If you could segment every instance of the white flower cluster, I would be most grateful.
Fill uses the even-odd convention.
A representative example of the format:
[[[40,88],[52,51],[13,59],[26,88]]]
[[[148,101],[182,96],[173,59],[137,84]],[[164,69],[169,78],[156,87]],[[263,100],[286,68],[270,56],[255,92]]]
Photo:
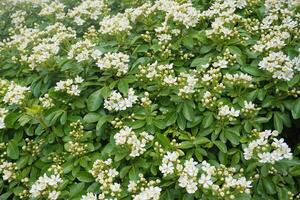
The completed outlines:
[[[180,161],[178,160],[179,156],[179,153],[177,152],[169,152],[169,151],[163,156],[162,163],[159,168],[159,169],[163,175],[164,176],[171,175],[175,173],[176,168],[177,164],[180,165]],[[178,168],[182,168],[182,166],[181,166]]]
[[[229,84],[234,85],[242,85],[247,87],[251,87],[253,86],[252,81],[252,76],[248,75],[249,74],[240,73],[232,74],[226,73],[223,77],[223,78],[226,82],[227,80]]]
[[[98,200],[97,195],[90,192],[88,193],[87,194],[82,196],[81,199],[82,200]]]
[[[66,92],[68,94],[72,96],[79,96],[81,91],[80,90],[78,84],[82,83],[84,80],[80,77],[78,76],[74,79],[68,79],[64,81],[60,81],[56,83],[55,90],[56,91]]]
[[[14,26],[14,30],[15,28],[16,30],[22,27],[23,25],[24,27],[25,18],[27,14],[25,11],[18,10],[20,11],[17,11],[11,15],[11,22]]]
[[[105,56],[98,58],[96,65],[101,69],[99,70],[108,71],[116,71],[116,75],[119,76],[121,76],[127,73],[128,72],[128,68],[129,56],[125,54],[120,52],[118,53],[109,53],[111,52],[105,54],[103,55]]]
[[[114,138],[117,145],[127,145],[130,147],[131,151],[130,155],[131,157],[135,157],[139,156],[145,152],[147,143],[148,143],[154,139],[154,137],[146,132],[136,133],[132,130],[132,128],[125,126],[125,127],[115,134]]]
[[[59,183],[63,182],[59,175],[54,175],[53,173],[50,177],[46,174],[42,175],[44,176],[39,177],[37,181],[31,186],[30,193],[33,198],[43,197],[47,197],[47,199],[51,200],[55,200],[59,198],[60,192],[56,190],[58,187]]]
[[[197,177],[199,170],[198,166],[197,168],[198,163],[191,158],[191,159],[185,161],[184,164],[182,171],[180,172],[180,176],[178,180],[179,184],[179,186],[186,189],[188,193],[190,193],[191,194],[196,192],[198,188],[197,183]]]
[[[236,22],[242,17],[234,13],[236,9],[245,7],[248,3],[244,0],[229,0],[231,1],[216,0],[209,9],[201,13],[201,16],[205,18],[213,18],[214,20],[211,24],[212,29],[208,30],[205,31],[206,35],[211,38],[212,37],[219,39],[228,39],[236,37],[237,39],[238,35],[238,30],[234,27],[236,23]]]
[[[109,97],[104,100],[104,108],[110,111],[122,111],[133,106],[133,104],[137,102],[138,98],[134,93],[134,90],[131,88],[129,88],[127,96],[127,98],[123,97],[120,93],[114,90],[111,93]]]
[[[54,15],[56,18],[57,19],[64,19],[65,15],[64,9],[65,7],[65,5],[57,0],[55,0],[49,3],[44,3],[42,6],[42,8],[39,14],[41,16],[50,16]]]
[[[0,129],[4,129],[5,127],[5,122],[4,121],[6,116],[8,112],[9,111],[4,108],[0,108]]]
[[[71,10],[69,10],[68,15],[69,17],[73,18],[75,23],[80,26],[84,24],[87,21],[91,19],[94,20],[98,20],[101,15],[107,10],[107,6],[103,0],[83,0],[79,5],[75,7]]]
[[[97,181],[101,184],[100,188],[102,193],[98,195],[98,199],[109,199],[108,196],[112,197],[117,198],[118,195],[120,195],[121,189],[121,185],[118,183],[114,182],[114,180],[119,174],[119,172],[114,168],[112,168],[112,159],[108,159],[104,161],[102,160],[96,160],[93,165],[92,170],[91,168],[90,172],[94,178],[95,177]]]
[[[68,53],[68,58],[70,59],[74,59],[79,62],[85,61],[90,59],[95,56],[94,55],[95,53],[98,53],[98,51],[95,52],[93,48],[95,45],[89,40],[81,40],[83,41],[78,41],[78,42],[71,46],[71,48]]]
[[[147,181],[144,177],[143,174],[139,174],[139,180],[134,181],[132,180],[129,181],[128,187],[128,191],[131,193],[132,193],[133,200],[159,200],[162,189],[159,187],[155,186],[155,185],[160,183],[160,179]]]
[[[133,200],[159,200],[160,198],[160,194],[162,190],[161,188],[156,186],[154,187],[155,186],[151,186],[146,188],[142,191],[142,192],[134,196]]]
[[[43,63],[50,59],[52,57],[58,54],[60,48],[59,45],[61,45],[57,42],[48,42],[47,40],[33,47],[32,52],[32,53],[27,59],[28,64],[29,62],[29,66],[32,70],[36,68],[38,65]]]
[[[113,35],[124,33],[128,33],[132,28],[132,27],[130,24],[130,22],[126,15],[121,13],[116,14],[118,15],[112,16],[111,17],[109,16],[105,17],[100,23],[100,32],[104,34]]]
[[[252,182],[247,180],[245,177],[240,174],[235,174],[237,169],[233,168],[228,168],[223,165],[216,167],[211,165],[205,161],[203,161],[200,166],[201,171],[201,175],[198,181],[199,187],[206,191],[210,191],[216,197],[223,199],[234,199],[236,195],[245,193],[250,195],[250,190]]]
[[[218,68],[222,68],[220,69],[227,68],[229,63],[228,62],[226,59],[220,59],[218,60],[212,64],[214,66],[212,67]]]
[[[203,95],[203,99],[202,97],[201,101],[204,107],[208,108],[212,108],[216,105],[217,97],[213,96],[211,92],[207,91],[205,91]]]
[[[14,104],[18,105],[22,104],[22,103],[26,96],[26,93],[31,89],[28,87],[22,86],[15,83],[12,81],[10,82],[2,81],[2,79],[0,85],[4,86],[6,90],[3,98],[3,102],[9,105],[14,105]]]
[[[294,67],[295,63],[291,60],[290,61],[289,57],[282,52],[281,51],[279,52],[272,52],[266,57],[264,57],[262,61],[260,61],[258,65],[259,65],[261,69],[269,71],[272,75],[273,78],[280,79],[288,81],[292,79],[294,75]]]
[[[262,37],[252,48],[257,52],[263,52],[268,51],[272,49],[279,49],[283,48],[286,44],[285,39],[286,41],[289,37],[290,39],[290,34],[288,32],[276,31],[272,31],[272,32],[266,35],[262,35]]]
[[[180,30],[178,29],[173,29],[169,30],[168,26],[164,25],[163,26],[155,28],[156,35],[159,41],[159,44],[164,44],[172,40],[172,37],[173,35],[176,36],[180,34]]]
[[[42,97],[39,98],[40,103],[41,103],[43,108],[47,109],[53,107],[54,105],[53,100],[49,95],[48,93],[46,94]]]
[[[184,83],[182,88],[179,89],[179,94],[177,95],[185,97],[196,92],[196,86],[198,82],[199,79],[195,77],[197,76],[193,74],[184,73],[180,73],[178,80],[179,82]],[[180,85],[182,85],[181,83]]]
[[[257,162],[264,163],[270,163],[274,164],[277,161],[279,161],[283,159],[292,159],[292,155],[291,150],[281,137],[280,141],[274,137],[278,136],[278,131],[276,131],[266,130],[262,132],[258,132],[255,130],[252,132],[256,135],[254,136],[257,138],[250,142],[244,150],[244,157],[246,160],[255,159],[259,161]]]
[[[256,111],[257,112],[259,109],[260,111],[260,108],[256,108],[256,106],[253,102],[249,101],[248,103],[248,101],[244,101],[244,106],[241,111],[245,116],[249,116],[250,117],[254,115]]]
[[[16,173],[15,171],[17,168],[15,163],[9,162],[7,161],[1,160],[0,165],[0,173],[2,173],[2,179],[5,181],[11,182],[12,181],[16,178]]]
[[[173,64],[158,64],[158,62],[156,60],[154,63],[148,64],[145,66],[140,65],[139,67],[140,73],[137,74],[138,77],[142,79],[145,78],[150,81],[157,80],[160,82],[162,82],[163,85],[170,85],[168,86],[176,85],[177,83],[177,78],[173,69]]]
[[[227,106],[229,105],[224,105],[219,108],[219,110],[217,118],[219,119],[233,121],[234,121],[238,116],[239,118],[240,112],[239,110],[236,110],[232,107]]]
[[[156,6],[157,10],[164,11],[166,14],[166,20],[168,20],[168,18],[172,18],[175,22],[179,22],[183,24],[186,28],[193,27],[195,27],[198,23],[200,15],[200,12],[193,7],[191,2],[180,4],[177,2],[173,0],[157,0],[155,3],[155,8]]]

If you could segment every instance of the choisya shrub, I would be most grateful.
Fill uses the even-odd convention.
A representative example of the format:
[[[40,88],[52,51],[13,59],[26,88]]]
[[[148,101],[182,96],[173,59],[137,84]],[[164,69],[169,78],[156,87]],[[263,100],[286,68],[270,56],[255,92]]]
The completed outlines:
[[[287,0],[157,0],[153,1],[131,0],[84,0],[80,1],[64,0],[5,0],[1,5],[0,84],[0,152],[0,199],[78,199],[85,200],[108,199],[127,199],[142,200],[159,199],[248,200],[297,199],[300,185],[300,175],[299,148],[295,145],[291,146],[286,143],[286,127],[292,127],[300,117],[299,32],[299,1]]]

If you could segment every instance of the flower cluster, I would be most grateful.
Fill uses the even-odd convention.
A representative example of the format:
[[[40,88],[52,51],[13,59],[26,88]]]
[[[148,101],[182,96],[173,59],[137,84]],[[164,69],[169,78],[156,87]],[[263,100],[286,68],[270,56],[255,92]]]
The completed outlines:
[[[42,147],[44,143],[44,140],[43,139],[35,141],[31,139],[27,138],[25,139],[26,145],[22,146],[22,151],[23,149],[26,153],[27,152],[33,156],[38,156],[41,151]]]
[[[232,121],[236,120],[237,116],[238,118],[240,114],[240,111],[239,110],[235,110],[235,108],[231,107],[227,106],[229,105],[224,105],[223,107],[222,105],[219,109],[218,115],[218,119]]]
[[[56,83],[55,90],[56,91],[66,92],[68,94],[72,96],[79,96],[81,91],[80,92],[79,86],[78,84],[82,83],[84,80],[80,77],[78,76],[74,79],[68,79],[64,81],[60,81]]]
[[[64,4],[56,0],[52,2],[48,4],[49,3],[44,3],[42,6],[42,8],[39,14],[41,16],[50,16],[54,15],[56,19],[60,20],[65,18],[65,11],[64,13],[65,6]]]
[[[216,167],[211,165],[205,161],[203,161],[200,166],[201,171],[201,175],[198,181],[200,187],[206,192],[211,192],[216,198],[221,199],[234,199],[237,195],[242,194],[249,194],[252,186],[252,181],[247,180],[242,174],[242,170],[241,168],[240,173],[236,173],[236,169],[232,167],[228,168],[222,165]]]
[[[94,45],[91,41],[87,40],[82,40],[84,41],[79,41],[75,44],[71,46],[71,48],[68,53],[68,58],[73,59],[74,59],[79,62],[85,61],[90,59],[92,57],[97,56],[98,51],[95,52],[93,48],[94,46]]]
[[[128,68],[129,56],[123,53],[119,52],[120,53],[106,53],[102,58],[98,58],[97,61],[96,65],[101,69],[99,70],[108,71],[115,71],[117,76],[120,76],[125,74],[128,72]]]
[[[39,100],[43,108],[48,109],[54,106],[53,100],[49,95],[48,93],[46,94],[42,97],[39,98]]]
[[[179,22],[183,24],[186,28],[193,27],[195,27],[198,23],[200,15],[200,12],[194,8],[190,2],[180,4],[173,0],[158,0],[155,2],[155,6],[158,10],[166,12],[166,15],[165,20],[167,20],[170,18],[174,20],[175,22]]]
[[[148,181],[144,178],[143,174],[139,174],[139,180],[136,181],[130,180],[128,186],[128,190],[131,194],[132,193],[133,200],[159,200],[160,198],[160,194],[162,190],[160,187],[154,185],[161,183],[159,179],[155,180]]]
[[[278,131],[276,131],[266,130],[262,132],[258,132],[254,129],[253,134],[254,139],[250,142],[249,143],[245,149],[244,147],[244,156],[246,160],[255,159],[259,161],[257,162],[264,163],[270,163],[274,164],[277,161],[279,161],[283,159],[292,159],[292,155],[291,150],[288,146],[284,141],[283,138],[279,139],[279,140],[274,137],[278,136]]]
[[[0,108],[0,129],[6,128],[5,127],[5,122],[4,121],[6,116],[8,112],[9,111],[4,108]]]
[[[241,113],[247,117],[251,117],[255,115],[256,112],[260,110],[260,108],[256,108],[254,103],[250,101],[248,102],[249,101],[244,101],[244,106],[241,110]]]
[[[76,140],[80,140],[84,135],[84,131],[83,128],[84,128],[80,120],[73,122],[70,124],[70,126],[72,129],[69,134],[70,136]]]
[[[73,18],[75,23],[80,26],[82,25],[91,19],[92,20],[97,20],[106,10],[107,12],[107,6],[103,0],[87,0],[83,1],[78,5],[71,10],[69,10],[68,15],[71,18]]]
[[[285,80],[287,81],[292,79],[294,75],[294,67],[295,63],[291,60],[290,61],[289,57],[282,52],[281,51],[279,52],[271,52],[268,56],[263,58],[263,60],[259,62],[259,67],[264,70],[269,71],[272,75],[272,77],[278,79]]]
[[[177,84],[177,77],[175,77],[175,73],[173,69],[173,64],[159,64],[156,60],[156,62],[149,64],[148,64],[145,66],[140,65],[138,68],[139,68],[140,72],[141,73],[136,75],[142,80],[144,80],[146,77],[146,80],[150,81],[154,81],[155,80],[159,82],[162,82],[163,85],[166,85],[171,86]]]
[[[196,87],[199,79],[197,78],[195,74],[181,73],[178,78],[179,85],[182,87],[179,89],[179,93],[178,95],[183,97],[186,98],[190,96],[192,94],[196,92]]]
[[[164,176],[170,175],[175,173],[175,171],[178,163],[179,169],[181,168],[180,161],[178,160],[179,156],[179,153],[177,152],[165,152],[167,153],[163,156],[162,163],[159,168],[159,169]]]
[[[132,28],[132,27],[129,20],[125,14],[118,13],[117,15],[113,16],[110,17],[110,16],[105,17],[100,23],[100,32],[104,34],[114,35],[124,33],[128,33]]]
[[[12,181],[15,179],[16,179],[17,175],[16,170],[17,170],[16,163],[9,162],[2,159],[0,162],[0,173],[2,173],[2,179],[5,181],[11,182]]]
[[[39,177],[37,181],[31,186],[30,193],[33,198],[43,197],[48,199],[51,200],[55,200],[59,198],[60,193],[57,189],[62,180],[59,175],[54,175],[53,173],[50,177],[46,174],[42,175],[44,176]]]
[[[136,133],[132,130],[132,128],[126,126],[117,133],[115,134],[114,138],[117,145],[128,145],[130,148],[131,153],[130,154],[131,157],[135,157],[139,156],[145,152],[147,143],[148,143],[154,139],[154,137],[146,132]]]
[[[137,102],[138,98],[135,94],[133,89],[131,87],[128,91],[127,97],[126,98],[124,97],[118,92],[114,90],[111,93],[108,98],[105,99],[104,104],[104,108],[105,108],[110,111],[120,111],[125,110],[133,106],[133,104]]]
[[[180,187],[185,188],[188,193],[195,193],[198,188],[197,185],[197,177],[199,170],[198,166],[197,168],[198,163],[192,158],[190,159],[185,161],[183,167],[182,171],[180,172],[180,176],[178,180],[179,184]]]
[[[1,94],[4,94],[3,99],[2,101],[7,104],[10,105],[18,105],[22,104],[24,99],[25,99],[26,95],[30,89],[31,88],[19,85],[12,81],[10,82],[3,80],[2,79],[0,84],[1,86]]]
[[[251,76],[247,74],[242,73],[238,74],[230,74],[228,73],[223,76],[224,82],[225,80],[228,84],[235,85],[242,85],[246,87],[253,87],[252,81],[252,76]]]
[[[120,195],[121,189],[120,184],[116,182],[114,182],[114,180],[119,174],[119,172],[114,168],[112,168],[112,159],[108,159],[104,161],[102,160],[96,160],[93,165],[92,170],[91,168],[90,172],[96,179],[101,185],[100,188],[102,193],[98,195],[98,199],[106,199],[110,197],[112,198],[116,198]]]

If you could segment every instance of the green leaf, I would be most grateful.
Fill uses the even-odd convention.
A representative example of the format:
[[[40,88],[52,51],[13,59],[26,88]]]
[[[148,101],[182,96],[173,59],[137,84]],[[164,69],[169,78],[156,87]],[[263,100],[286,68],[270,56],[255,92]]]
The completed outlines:
[[[276,194],[276,190],[275,185],[271,178],[272,177],[267,177],[262,179],[263,183],[263,185],[265,189],[268,194]]]
[[[8,192],[1,194],[0,199],[1,200],[7,200],[10,196],[12,193],[13,192]]]
[[[88,97],[87,102],[87,107],[89,111],[96,111],[101,105],[103,101],[103,99],[101,95],[101,90],[98,90],[94,92]]]
[[[213,142],[219,149],[221,151],[224,153],[227,153],[227,148],[226,144],[222,143],[224,142],[218,141],[213,141]]]
[[[169,147],[170,146],[170,142],[168,138],[163,134],[158,133],[157,135],[156,133],[156,136],[161,145],[166,146],[164,147]]]
[[[89,173],[84,171],[82,171],[78,173],[77,172],[76,177],[77,179],[82,182],[93,182],[94,180],[93,176]]]
[[[210,113],[206,115],[203,120],[202,125],[203,123],[203,128],[207,128],[213,123],[214,119],[213,115],[214,114]]]
[[[185,118],[189,121],[193,121],[194,117],[194,112],[192,106],[188,103],[184,103],[183,106],[183,114]]]
[[[279,113],[277,112],[275,112],[274,115],[274,125],[275,129],[281,133],[283,129],[283,123]]]
[[[194,41],[193,43],[193,38],[188,36],[187,36],[183,38],[183,45],[186,46],[186,47],[191,49],[192,47],[193,49]]]
[[[74,183],[70,188],[70,198],[73,197],[75,197],[82,192],[85,186],[85,183],[81,182],[82,183]]]
[[[298,166],[295,166],[291,168],[290,167],[289,173],[293,176],[300,176],[300,165],[296,165]]]
[[[296,119],[300,118],[300,98],[297,98],[295,102],[294,103],[293,109],[290,111],[292,111],[292,115],[294,119]]]
[[[285,200],[289,199],[288,196],[288,190],[285,188],[278,187],[277,189],[278,193],[278,200]]]
[[[118,90],[124,94],[127,94],[128,92],[129,86],[127,82],[123,79],[121,79],[118,84]]]
[[[240,136],[236,134],[236,133],[232,131],[226,130],[225,132],[225,136],[232,144],[236,145],[240,144],[239,143]]]
[[[208,57],[203,57],[201,58],[196,58],[192,61],[191,66],[191,67],[202,66],[208,63],[209,61]]]
[[[13,140],[12,140],[8,143],[7,150],[7,155],[12,159],[18,159],[19,157],[19,150],[17,142]]]
[[[196,145],[209,143],[211,141],[207,138],[202,136],[198,136],[198,138],[197,136],[193,143]]]
[[[101,115],[97,113],[89,113],[85,115],[83,119],[84,121],[84,122],[88,123],[92,123],[96,122],[100,119]]]

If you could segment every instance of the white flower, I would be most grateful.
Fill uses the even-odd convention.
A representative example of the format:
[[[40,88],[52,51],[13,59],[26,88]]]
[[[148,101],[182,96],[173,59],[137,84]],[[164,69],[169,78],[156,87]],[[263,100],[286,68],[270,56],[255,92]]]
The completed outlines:
[[[133,130],[132,132],[132,128],[126,126],[118,132],[114,137],[115,141],[117,145],[123,145],[128,144],[126,145],[130,146],[131,150],[130,156],[132,157],[136,157],[142,154],[146,151],[146,144],[154,139],[155,138],[151,135],[145,132],[139,133],[139,137]]]
[[[60,192],[55,191],[51,191],[51,193],[50,191],[48,196],[49,200],[54,200],[58,199]]]
[[[81,199],[82,200],[97,200],[97,195],[90,192],[88,193],[87,194],[82,196]]]
[[[26,92],[30,90],[30,88],[29,87],[25,87],[15,84],[17,83],[11,82],[10,83],[6,92],[6,93],[3,98],[3,102],[4,102],[10,105],[17,104],[21,104],[22,102],[25,98]]]
[[[120,93],[114,90],[111,93],[109,97],[104,100],[104,108],[108,109],[110,111],[120,111],[125,110],[133,106],[133,104],[137,102],[138,98],[134,93],[134,91],[131,87],[128,91],[128,93],[127,98],[123,97]]]
[[[0,108],[0,129],[4,129],[5,127],[5,121],[4,121],[6,116],[8,112],[9,111],[4,108]]]
[[[69,10],[68,15],[69,17],[74,18],[74,22],[78,25],[80,26],[84,24],[87,21],[91,19],[93,20],[97,20],[103,13],[106,9],[107,11],[107,7],[104,1],[102,0],[83,0],[79,5],[75,7],[71,10]]]
[[[135,195],[133,199],[136,200],[159,200],[160,196],[160,194],[162,190],[160,187],[155,187],[151,186],[145,189],[140,193],[136,195]]]
[[[119,76],[126,74],[128,72],[128,68],[129,56],[123,53],[119,52],[120,53],[106,53],[103,58],[99,57],[96,64],[102,70],[109,71],[113,70],[116,71],[116,75]]]
[[[260,68],[268,71],[271,73],[273,78],[280,79],[288,81],[292,79],[294,75],[294,67],[295,63],[291,60],[290,60],[288,56],[287,56],[282,52],[272,52],[266,57],[264,57],[262,61],[260,61],[258,65],[260,66]]]
[[[201,174],[201,176],[198,182],[200,184],[204,187],[203,188],[207,189],[208,188],[213,184],[213,180],[212,182],[211,177],[210,175]]]
[[[230,122],[232,117],[233,118],[232,121],[235,118],[239,117],[240,112],[239,110],[235,110],[232,106],[231,108],[227,105],[225,105],[219,108],[218,117],[221,118],[229,118]]]
[[[108,16],[103,19],[100,23],[100,32],[104,34],[114,35],[117,34],[124,33],[128,33],[132,28],[129,20],[125,14],[118,13],[117,15],[110,17]]]
[[[257,156],[259,162],[262,163],[270,163],[274,164],[277,161],[279,161],[283,159],[292,159],[292,155],[291,150],[281,137],[280,141],[275,138],[278,134],[278,131],[273,131],[268,130],[261,132],[258,134],[258,138],[250,142],[246,148],[244,150],[244,157],[247,161]],[[271,145],[270,141],[272,141]],[[271,149],[269,148],[272,147]]]
[[[84,79],[78,76],[73,80],[74,79],[68,79],[64,81],[60,81],[56,83],[55,90],[55,91],[68,92],[66,93],[72,96],[79,96],[81,91],[79,88],[78,84],[82,83],[84,80]]]

